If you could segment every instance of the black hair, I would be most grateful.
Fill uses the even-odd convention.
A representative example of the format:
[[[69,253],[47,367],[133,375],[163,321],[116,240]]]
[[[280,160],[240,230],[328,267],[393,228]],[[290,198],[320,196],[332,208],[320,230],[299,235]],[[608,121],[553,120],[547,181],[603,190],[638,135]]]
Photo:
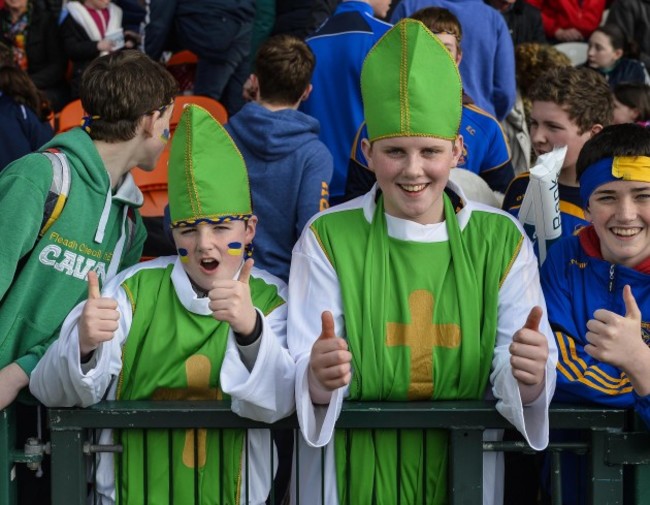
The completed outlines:
[[[650,130],[642,126],[631,123],[612,125],[606,127],[600,132],[587,141],[580,152],[576,164],[577,179],[579,180],[586,168],[604,158],[620,156],[650,156]]]

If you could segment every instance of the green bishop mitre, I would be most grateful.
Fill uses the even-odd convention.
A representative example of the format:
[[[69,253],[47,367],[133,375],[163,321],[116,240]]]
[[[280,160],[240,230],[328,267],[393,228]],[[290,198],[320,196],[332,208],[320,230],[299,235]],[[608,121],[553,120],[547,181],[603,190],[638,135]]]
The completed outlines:
[[[169,207],[172,227],[192,226],[202,222],[220,222],[232,219],[247,219],[252,213],[252,206],[248,176],[244,160],[234,142],[222,125],[206,110],[196,105],[189,105],[184,110],[171,142],[168,170],[168,185]]]
[[[364,62],[361,75],[361,86],[365,118],[370,141],[397,136],[428,136],[452,140],[457,136],[460,124],[462,108],[462,85],[457,66],[449,52],[434,34],[419,21],[411,19],[402,19],[381,38],[369,52]]]

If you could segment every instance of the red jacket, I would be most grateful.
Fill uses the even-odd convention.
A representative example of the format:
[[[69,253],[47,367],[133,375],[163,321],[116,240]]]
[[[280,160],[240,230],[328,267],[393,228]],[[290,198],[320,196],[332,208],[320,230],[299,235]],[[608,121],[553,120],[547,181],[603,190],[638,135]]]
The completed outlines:
[[[532,5],[536,7],[541,11],[544,28],[547,38],[551,39],[555,39],[555,32],[559,29],[575,28],[581,32],[586,40],[595,29],[599,26],[605,6],[605,0],[583,0],[580,2],[577,0],[526,0]]]

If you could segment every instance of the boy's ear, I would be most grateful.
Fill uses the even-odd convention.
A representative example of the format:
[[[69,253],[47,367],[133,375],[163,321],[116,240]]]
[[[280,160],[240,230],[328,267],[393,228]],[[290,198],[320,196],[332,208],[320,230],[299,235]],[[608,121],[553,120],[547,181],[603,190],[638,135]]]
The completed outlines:
[[[362,151],[367,163],[367,167],[370,171],[374,173],[373,165],[372,160],[372,145],[366,137],[361,140],[361,147]]]
[[[614,52],[614,54],[617,60],[621,58],[622,57],[624,53],[623,49],[616,49]]]
[[[460,45],[458,45],[457,55],[456,60],[456,65],[459,66],[462,60],[462,52],[460,48]]]
[[[254,215],[249,218],[246,222],[245,233],[245,242],[248,246],[253,240],[256,232],[256,226],[259,219]]]
[[[151,114],[146,114],[141,118],[140,122],[140,126],[147,137],[152,137],[154,134],[154,127],[156,119],[160,117],[160,111],[156,111]]]
[[[591,138],[601,131],[603,130],[603,125],[599,124],[593,124],[590,130],[590,138]]]
[[[463,152],[463,144],[464,146],[463,136],[459,133],[456,138],[453,142],[452,152],[454,161],[452,168],[456,166]]]
[[[302,95],[300,99],[301,103],[303,101],[306,101],[309,97],[313,89],[313,85],[310,83],[305,90]]]

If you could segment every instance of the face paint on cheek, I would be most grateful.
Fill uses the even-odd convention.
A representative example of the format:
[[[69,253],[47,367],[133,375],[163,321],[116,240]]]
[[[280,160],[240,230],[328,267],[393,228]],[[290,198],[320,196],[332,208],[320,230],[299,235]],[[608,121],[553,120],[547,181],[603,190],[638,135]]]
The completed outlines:
[[[234,256],[238,256],[242,255],[243,251],[242,243],[238,242],[233,242],[228,244],[228,254]]]
[[[171,134],[169,129],[165,128],[163,132],[160,137],[162,141],[162,142],[166,144],[169,140]]]
[[[189,258],[187,249],[182,248],[178,248],[177,251],[179,255],[180,259],[182,263],[187,263],[189,262]]]

